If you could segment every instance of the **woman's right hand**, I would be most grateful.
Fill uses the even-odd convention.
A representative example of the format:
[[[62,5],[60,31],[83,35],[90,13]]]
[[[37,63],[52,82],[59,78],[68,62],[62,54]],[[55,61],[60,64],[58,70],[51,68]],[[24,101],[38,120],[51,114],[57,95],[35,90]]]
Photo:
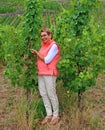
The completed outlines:
[[[33,54],[37,54],[37,51],[33,49],[31,49],[31,53]]]

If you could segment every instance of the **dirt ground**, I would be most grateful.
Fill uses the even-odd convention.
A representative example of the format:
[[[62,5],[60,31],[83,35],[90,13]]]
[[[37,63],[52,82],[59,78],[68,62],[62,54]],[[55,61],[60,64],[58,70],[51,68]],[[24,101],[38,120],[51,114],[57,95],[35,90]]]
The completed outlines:
[[[9,83],[5,82],[3,75],[3,69],[4,71],[3,67],[0,67],[0,130],[18,130],[16,126],[16,119],[14,118],[15,116],[15,108],[14,103],[16,102],[18,94],[19,94],[19,90],[15,89],[13,89],[11,88]],[[94,88],[93,88],[86,93],[87,97],[88,95],[89,97],[88,99],[92,100],[94,103],[93,112],[94,110],[94,115],[98,113],[99,113],[99,119],[101,120],[101,124],[105,126],[105,76],[101,75],[100,76],[97,80],[97,86]],[[69,130],[69,128],[68,128],[64,130]],[[84,130],[86,130],[85,128]]]
[[[0,68],[0,130],[15,130],[16,126],[16,122],[14,117],[15,113],[14,105],[13,105],[16,100],[18,93],[17,95],[17,90],[14,89],[14,90],[11,89],[9,85],[9,83],[5,82],[3,75],[3,68]]]

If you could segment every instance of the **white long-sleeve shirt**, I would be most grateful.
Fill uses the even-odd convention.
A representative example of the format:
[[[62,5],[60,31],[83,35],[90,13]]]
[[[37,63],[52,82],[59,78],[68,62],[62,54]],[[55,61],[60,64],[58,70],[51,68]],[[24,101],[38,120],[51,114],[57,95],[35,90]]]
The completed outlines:
[[[49,64],[51,62],[58,52],[58,48],[56,44],[53,44],[47,55],[44,59],[45,64]]]

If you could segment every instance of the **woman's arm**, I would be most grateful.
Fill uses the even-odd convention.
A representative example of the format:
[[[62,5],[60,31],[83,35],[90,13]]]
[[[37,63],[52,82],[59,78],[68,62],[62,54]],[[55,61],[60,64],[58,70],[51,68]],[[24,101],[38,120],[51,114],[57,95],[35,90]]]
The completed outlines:
[[[37,50],[31,49],[31,53],[34,54],[36,54],[41,60],[45,62],[45,64],[49,64],[51,62],[58,52],[58,48],[56,44],[53,44],[47,55],[47,56],[44,57],[44,56],[40,54]]]
[[[58,48],[56,44],[53,44],[47,55],[44,59],[45,63],[48,64],[52,61],[58,52]]]
[[[40,54],[37,50],[31,49],[31,53],[34,54],[36,54],[40,59],[44,61],[44,56]]]

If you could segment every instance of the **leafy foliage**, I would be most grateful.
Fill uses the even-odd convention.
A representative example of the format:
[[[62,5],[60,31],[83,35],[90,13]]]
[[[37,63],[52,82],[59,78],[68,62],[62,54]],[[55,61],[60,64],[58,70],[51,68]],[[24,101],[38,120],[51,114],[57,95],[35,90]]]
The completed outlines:
[[[5,31],[6,35],[4,33],[4,36],[6,36],[5,41],[5,45],[4,43],[5,49],[5,59],[7,63],[7,68],[5,72],[5,75],[8,75],[14,85],[17,84],[18,86],[22,86],[27,89],[29,89],[37,85],[37,72],[35,63],[36,61],[36,57],[31,54],[30,49],[33,48],[38,48],[39,44],[38,44],[40,40],[39,39],[39,31],[41,27],[42,23],[41,21],[42,17],[42,9],[40,0],[34,1],[36,0],[28,0],[27,3],[27,7],[24,15],[23,26],[22,28],[16,29],[12,27],[8,27],[8,33],[6,32],[7,28]],[[9,38],[7,35],[7,34],[9,34]]]
[[[93,8],[97,6],[97,1],[93,1],[89,0],[90,1],[85,0],[82,0],[74,2],[72,8],[68,11],[64,11],[61,15],[57,20],[56,39],[60,44],[61,48],[62,57],[60,62],[59,64],[59,68],[61,72],[59,78],[63,80],[65,86],[69,89],[74,91],[75,92],[83,92],[90,88],[91,86],[95,85],[95,80],[98,75],[103,68],[104,70],[104,66],[105,64],[104,59],[105,53],[104,53],[102,48],[105,48],[104,41],[105,34],[105,30],[100,30],[99,26],[96,23],[94,27],[95,20],[94,22],[94,17],[91,16],[91,12]]]
[[[23,38],[21,30],[17,29],[13,28],[15,27],[7,26],[2,26],[0,27],[0,31],[1,47],[2,51],[1,51],[2,60],[5,60],[7,64],[6,69],[4,73],[11,79],[11,83],[14,84],[19,84],[17,85],[21,86],[23,81],[21,80],[22,76],[21,76],[23,72],[23,63],[24,65],[23,61],[22,56],[24,49]]]
[[[43,1],[43,8],[48,10],[61,11],[60,5],[59,2],[53,1],[48,2],[50,1]]]
[[[19,16],[14,17],[16,16],[4,16],[0,18],[0,24],[3,25],[10,25],[16,27],[14,28],[19,27],[21,27],[22,21],[22,16],[18,15]]]
[[[0,13],[13,12],[15,11],[15,8],[11,5],[7,5],[9,6],[5,5],[2,5],[0,9]]]
[[[39,39],[39,31],[42,25],[42,20],[41,22],[42,16],[42,9],[41,2],[40,0],[34,1],[36,0],[30,0],[26,1],[28,2],[27,8],[25,13],[24,16],[23,33],[24,36],[25,50],[24,54],[25,58],[25,65],[27,69],[26,69],[24,74],[25,82],[24,87],[28,89],[31,87],[29,86],[36,85],[37,81],[37,77],[36,72],[37,72],[35,64],[36,61],[34,56],[31,54],[30,49],[32,48],[36,48],[38,47]]]

